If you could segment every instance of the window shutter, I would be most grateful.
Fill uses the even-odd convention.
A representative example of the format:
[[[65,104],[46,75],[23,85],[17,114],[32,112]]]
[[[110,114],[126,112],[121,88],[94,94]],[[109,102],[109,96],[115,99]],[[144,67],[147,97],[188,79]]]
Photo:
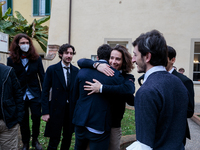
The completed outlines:
[[[51,1],[52,0],[45,0],[45,15],[50,15]]]
[[[39,16],[39,0],[33,0],[33,16]]]
[[[10,8],[11,8],[11,11],[10,15],[13,15],[13,0],[7,0],[7,9]]]

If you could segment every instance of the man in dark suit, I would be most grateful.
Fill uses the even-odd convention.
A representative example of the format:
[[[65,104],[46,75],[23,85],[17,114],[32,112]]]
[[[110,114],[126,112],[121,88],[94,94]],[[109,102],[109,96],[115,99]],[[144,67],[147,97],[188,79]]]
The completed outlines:
[[[73,95],[76,96],[75,101],[76,105],[73,118],[73,122],[75,125],[75,133],[76,137],[75,150],[81,150],[86,149],[89,142],[90,146],[90,150],[100,150],[104,149],[104,150],[108,149],[111,125],[110,100],[113,100],[112,95],[108,94],[96,94],[88,95],[88,92],[84,90],[83,86],[84,86],[86,81],[92,82],[92,79],[96,79],[102,83],[106,84],[113,85],[121,84],[124,79],[120,72],[114,69],[115,73],[114,77],[107,76],[101,73],[96,70],[88,68],[84,68],[79,71],[76,79],[75,86],[75,91]],[[107,63],[109,59],[110,55],[111,49],[109,45],[103,45],[99,47],[97,52],[99,61],[102,62],[102,61]],[[95,66],[98,67],[99,63]]]
[[[73,134],[72,118],[70,118],[70,113],[74,112],[71,106],[72,98],[72,94],[74,82],[79,69],[71,64],[72,59],[74,54],[75,54],[75,50],[74,47],[68,44],[63,44],[58,51],[61,61],[55,65],[49,66],[46,72],[43,86],[42,97],[42,119],[47,122],[45,132],[45,136],[50,137],[48,148],[48,150],[57,150],[57,147],[60,141],[61,133],[63,127],[63,137],[61,145],[61,150],[65,150],[69,149],[71,142],[72,132]],[[49,99],[49,93],[51,89],[51,99]]]
[[[166,68],[169,73],[171,73],[179,78],[183,83],[187,89],[189,93],[189,101],[187,111],[187,118],[191,118],[193,116],[194,112],[194,88],[192,80],[190,79],[184,75],[180,73],[179,73],[174,69],[173,64],[175,63],[176,57],[176,52],[174,48],[170,46],[168,46],[168,64]],[[190,138],[190,133],[188,123],[187,121],[186,134],[186,136],[184,139],[184,146],[186,142],[186,138],[187,137],[189,140]],[[180,99],[181,101],[183,100],[181,99]]]
[[[40,126],[41,110],[41,105],[40,101],[41,95],[41,86],[43,82],[44,76],[44,70],[41,57],[38,55],[33,44],[31,39],[26,34],[20,33],[15,36],[10,46],[10,57],[8,57],[7,61],[7,65],[13,67],[21,86],[23,94],[24,106],[25,113],[22,122],[21,121],[20,126],[22,137],[23,146],[22,150],[28,150],[29,148],[30,136],[31,136],[29,124],[29,107],[31,111],[32,127],[32,146],[37,150],[42,150],[42,147],[37,139],[39,135]]]
[[[184,150],[183,140],[185,136],[186,121],[187,115],[187,111],[188,103],[189,99],[187,90],[183,84],[176,76],[172,75],[166,71],[165,67],[167,66],[167,47],[166,42],[162,34],[158,30],[154,30],[140,35],[133,43],[134,48],[132,61],[137,64],[137,69],[138,73],[145,73],[144,80],[143,84],[137,92],[135,98],[135,115],[136,129],[137,141],[132,144],[130,149],[135,150],[162,150]]]

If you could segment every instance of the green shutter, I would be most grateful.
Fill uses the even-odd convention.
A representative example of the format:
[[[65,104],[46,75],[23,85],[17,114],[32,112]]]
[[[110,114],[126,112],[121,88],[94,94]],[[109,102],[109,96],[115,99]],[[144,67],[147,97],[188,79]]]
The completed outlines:
[[[52,0],[45,0],[45,15],[50,15],[51,1]]]
[[[39,16],[39,0],[33,0],[33,16]]]
[[[13,15],[13,0],[7,0],[7,9],[10,8],[11,8],[11,12],[9,16]]]

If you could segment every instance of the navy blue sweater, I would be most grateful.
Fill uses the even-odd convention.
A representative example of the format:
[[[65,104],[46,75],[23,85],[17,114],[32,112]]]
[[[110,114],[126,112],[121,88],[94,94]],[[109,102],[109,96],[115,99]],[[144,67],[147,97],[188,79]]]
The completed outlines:
[[[159,71],[151,74],[137,92],[135,99],[135,110],[136,128],[136,132],[137,140],[149,146],[155,150],[180,150],[184,147],[182,142],[185,136],[185,132],[187,116],[188,98],[188,94],[187,90],[179,78],[165,71]]]

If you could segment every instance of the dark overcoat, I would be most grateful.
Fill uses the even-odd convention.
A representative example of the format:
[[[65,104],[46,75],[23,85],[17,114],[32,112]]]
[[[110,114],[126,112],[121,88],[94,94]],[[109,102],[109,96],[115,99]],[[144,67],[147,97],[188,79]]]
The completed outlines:
[[[189,100],[187,112],[187,118],[189,118],[193,116],[194,112],[194,88],[192,80],[187,77],[184,75],[179,73],[174,69],[172,73],[174,75],[178,77],[183,83],[187,89],[189,94]],[[188,123],[187,121],[186,132],[186,137],[190,139],[190,132]]]
[[[67,88],[64,75],[63,70],[61,63],[62,62],[60,62],[56,64],[48,67],[46,72],[44,81],[43,85],[42,100],[41,102],[42,106],[42,115],[49,114],[50,118],[46,125],[45,134],[45,136],[50,137],[60,137],[64,119],[65,111],[67,100],[68,100],[70,104],[72,100],[72,94],[74,82],[79,69],[71,64],[70,65],[70,85],[69,89]],[[69,109],[69,113],[73,112],[73,111],[70,106]],[[51,96],[49,99],[50,90],[51,88]],[[73,128],[71,127],[70,129],[72,133],[73,132]],[[69,121],[70,125],[71,123],[71,118]]]
[[[39,98],[41,96],[41,87],[43,83],[44,75],[45,75],[43,66],[41,57],[40,57],[36,60],[29,60],[28,65],[28,69],[29,70],[25,71],[25,68],[21,62],[19,63],[14,63],[11,58],[12,57],[8,57],[7,61],[7,65],[13,67],[14,69],[21,86],[23,94],[24,95],[26,91],[27,88],[35,98]],[[39,100],[41,99],[37,99]]]

